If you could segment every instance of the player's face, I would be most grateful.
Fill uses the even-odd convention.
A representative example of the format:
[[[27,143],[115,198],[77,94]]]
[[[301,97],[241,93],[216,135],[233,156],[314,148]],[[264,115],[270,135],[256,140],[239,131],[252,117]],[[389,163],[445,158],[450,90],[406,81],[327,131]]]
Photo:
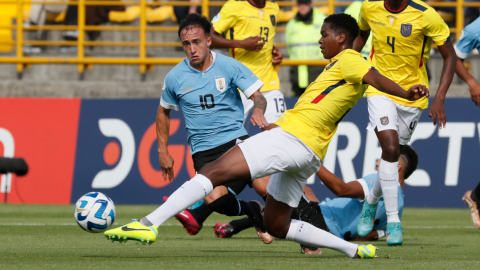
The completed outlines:
[[[322,25],[321,32],[321,38],[318,43],[320,44],[321,51],[325,59],[330,59],[334,57],[339,53],[340,45],[338,41],[338,37],[334,30],[333,31],[330,27],[330,23],[327,22]]]
[[[194,26],[192,27],[187,27],[183,29],[180,35],[181,40],[183,47],[185,53],[189,59],[192,66],[201,66],[209,55],[209,48],[211,44],[211,37],[205,35],[203,29],[199,27]]]

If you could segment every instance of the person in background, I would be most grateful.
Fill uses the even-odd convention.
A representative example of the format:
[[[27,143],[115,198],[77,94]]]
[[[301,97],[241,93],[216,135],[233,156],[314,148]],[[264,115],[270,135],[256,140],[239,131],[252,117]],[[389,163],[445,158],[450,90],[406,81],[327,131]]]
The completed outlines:
[[[314,7],[312,0],[297,0],[298,12],[295,17],[288,22],[286,27],[285,34],[289,57],[295,60],[317,60],[324,59],[320,49],[318,49],[318,41],[320,38],[320,30],[326,15]],[[323,70],[324,66],[314,66],[300,65],[298,66],[292,66],[290,72],[290,79],[292,86],[292,95],[299,96],[303,94],[308,85],[316,79]]]

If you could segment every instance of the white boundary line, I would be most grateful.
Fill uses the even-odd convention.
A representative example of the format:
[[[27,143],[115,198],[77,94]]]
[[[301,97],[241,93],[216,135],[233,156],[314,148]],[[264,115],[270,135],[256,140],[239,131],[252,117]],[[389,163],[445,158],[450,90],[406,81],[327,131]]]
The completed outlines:
[[[77,226],[77,224],[75,223],[0,223],[0,226]],[[404,229],[477,229],[476,227],[472,226],[405,226]],[[182,226],[184,225],[178,224],[163,224],[160,226]],[[209,226],[213,226],[215,224],[205,224],[203,225],[207,227]],[[117,226],[121,224],[115,223],[112,225]]]

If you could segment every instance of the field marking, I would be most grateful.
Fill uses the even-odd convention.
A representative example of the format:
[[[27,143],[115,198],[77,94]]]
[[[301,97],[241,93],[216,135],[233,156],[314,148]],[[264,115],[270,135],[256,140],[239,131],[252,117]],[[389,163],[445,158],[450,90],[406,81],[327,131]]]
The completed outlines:
[[[0,223],[0,226],[78,226],[78,224],[76,223]],[[478,229],[474,226],[405,226],[404,229]],[[178,224],[163,224],[160,226],[182,226],[184,225]],[[215,224],[202,224],[206,227],[212,226]],[[121,224],[115,223],[112,225],[117,226]]]

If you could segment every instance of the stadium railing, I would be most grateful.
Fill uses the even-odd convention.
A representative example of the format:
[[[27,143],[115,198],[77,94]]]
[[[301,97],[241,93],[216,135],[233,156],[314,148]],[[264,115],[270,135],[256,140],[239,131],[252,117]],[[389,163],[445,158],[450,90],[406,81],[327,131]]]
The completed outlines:
[[[180,62],[183,58],[147,57],[147,47],[173,47],[180,46],[180,42],[147,42],[146,32],[154,31],[177,32],[178,26],[148,26],[146,18],[146,7],[167,5],[174,6],[191,6],[189,1],[154,1],[150,2],[146,0],[132,1],[93,1],[89,0],[63,1],[9,0],[0,0],[0,4],[16,5],[16,24],[9,26],[0,26],[0,30],[9,30],[17,32],[15,40],[0,40],[0,45],[10,45],[15,47],[15,56],[0,56],[0,63],[16,64],[17,76],[21,80],[25,66],[33,64],[75,64],[81,80],[87,66],[96,64],[109,65],[139,65],[139,71],[143,78],[147,71],[154,65],[174,65]],[[32,3],[36,4],[61,5],[78,5],[78,26],[59,25],[23,26],[23,5]],[[140,5],[139,26],[107,25],[96,26],[86,25],[85,20],[86,9],[87,5],[122,5],[126,6],[133,5]],[[23,45],[44,46],[77,46],[77,57],[39,57],[25,56],[22,49]],[[138,47],[138,57],[85,57],[85,46],[115,46]],[[23,31],[28,30],[78,30],[78,41],[40,40],[24,40]],[[139,41],[124,42],[102,41],[91,41],[85,40],[85,31],[138,31]],[[464,0],[458,0],[454,2],[429,2],[428,4],[434,7],[456,7],[456,26],[450,29],[451,33],[456,33],[456,39],[459,40],[459,34],[464,27],[464,7],[480,7],[480,2],[464,2]],[[298,60],[284,59],[281,65],[325,65],[330,63],[326,60]],[[315,6],[327,6],[329,15],[333,13],[336,7],[349,5],[353,2],[338,2],[334,0],[313,2]],[[202,0],[201,4],[203,15],[209,17],[209,6],[221,6],[226,2]],[[295,6],[297,1],[283,2],[277,2],[282,7]],[[286,43],[275,43],[278,48],[286,47]],[[277,27],[277,32],[284,32],[286,27]]]

